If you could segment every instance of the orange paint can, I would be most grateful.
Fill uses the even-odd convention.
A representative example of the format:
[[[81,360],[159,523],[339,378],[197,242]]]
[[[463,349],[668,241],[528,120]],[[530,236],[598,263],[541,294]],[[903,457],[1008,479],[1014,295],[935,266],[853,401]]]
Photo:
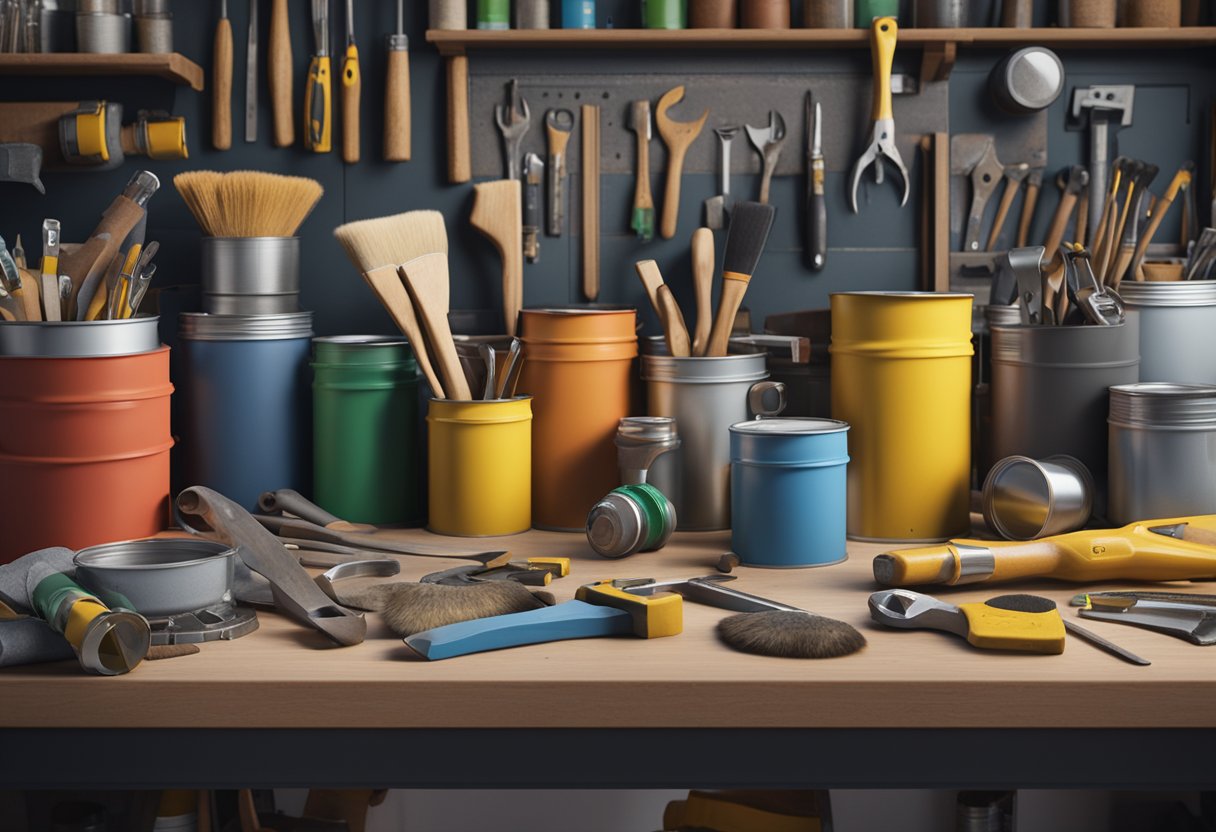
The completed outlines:
[[[170,412],[169,349],[163,346],[151,352],[103,357],[0,357],[0,482],[7,484],[0,507],[0,563],[7,563],[28,552],[55,545],[78,549],[97,544],[146,537],[161,531],[169,524]]]
[[[532,515],[535,528],[583,532],[588,512],[603,495],[619,485],[614,439],[619,419],[632,414],[632,374],[638,352],[635,309],[572,307],[522,310],[521,336],[524,362],[517,393],[532,396],[533,422],[532,457]]]

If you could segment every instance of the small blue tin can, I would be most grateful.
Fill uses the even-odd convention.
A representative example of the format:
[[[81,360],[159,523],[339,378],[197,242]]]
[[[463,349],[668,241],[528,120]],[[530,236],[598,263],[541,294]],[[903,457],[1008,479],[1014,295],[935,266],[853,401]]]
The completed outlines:
[[[596,29],[596,0],[561,0],[561,27],[567,29]]]
[[[732,546],[742,565],[768,567],[808,567],[839,563],[847,558],[846,544],[847,422],[816,418],[772,418],[736,423],[730,427],[731,469]]]

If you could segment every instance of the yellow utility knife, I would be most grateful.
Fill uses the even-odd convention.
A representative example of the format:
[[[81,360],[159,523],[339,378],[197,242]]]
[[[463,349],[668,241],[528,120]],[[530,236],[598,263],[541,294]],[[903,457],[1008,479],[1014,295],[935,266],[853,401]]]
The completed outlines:
[[[316,50],[311,60],[306,87],[305,116],[305,143],[307,148],[318,153],[328,153],[332,146],[331,91],[331,69],[329,51],[329,0],[312,0],[312,11]]]

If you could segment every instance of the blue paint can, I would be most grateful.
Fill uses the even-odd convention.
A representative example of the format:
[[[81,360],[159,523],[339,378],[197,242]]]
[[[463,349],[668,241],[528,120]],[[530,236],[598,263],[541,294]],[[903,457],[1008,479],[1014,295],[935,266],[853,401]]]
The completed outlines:
[[[255,511],[261,492],[288,487],[310,495],[312,437],[309,362],[312,333],[312,312],[273,315],[239,316],[186,313],[180,316],[180,360],[176,380],[183,401],[179,426],[186,486],[200,485],[212,488],[248,510]]]
[[[847,558],[846,544],[847,422],[815,418],[770,418],[736,423],[730,427],[731,467],[732,548],[743,565],[769,567],[807,567],[839,563]]]
[[[596,0],[561,0],[561,23],[563,29],[596,29]]]

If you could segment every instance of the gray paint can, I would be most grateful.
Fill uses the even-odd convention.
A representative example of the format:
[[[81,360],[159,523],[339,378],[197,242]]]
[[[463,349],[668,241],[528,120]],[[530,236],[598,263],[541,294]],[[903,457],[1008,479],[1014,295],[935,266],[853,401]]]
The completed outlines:
[[[310,494],[311,395],[308,365],[312,333],[312,312],[299,313],[258,316],[224,316],[190,313],[181,315],[178,385],[182,398],[180,433],[186,486],[202,485],[213,489],[249,510],[255,510],[262,491],[290,488]]]
[[[1109,519],[1119,525],[1142,520],[1216,513],[1216,386],[1152,382],[1111,387],[1110,393],[1109,432],[1110,494]]]
[[[1129,319],[1137,319],[1140,328],[1141,381],[1192,384],[1216,384],[1216,295],[1216,281],[1187,281],[1153,282],[1123,281],[1119,288]]]
[[[994,460],[1017,455],[1038,459],[1068,454],[1080,460],[1094,476],[1100,510],[1106,484],[1108,387],[1139,381],[1139,342],[1134,321],[1114,326],[993,326],[991,331],[992,361],[992,452]]]

